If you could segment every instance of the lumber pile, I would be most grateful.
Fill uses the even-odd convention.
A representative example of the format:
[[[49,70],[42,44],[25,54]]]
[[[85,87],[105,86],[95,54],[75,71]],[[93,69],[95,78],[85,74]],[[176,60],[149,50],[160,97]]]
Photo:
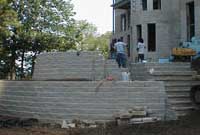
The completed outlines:
[[[172,51],[172,55],[175,56],[192,56],[196,55],[196,51],[190,48],[173,48]]]

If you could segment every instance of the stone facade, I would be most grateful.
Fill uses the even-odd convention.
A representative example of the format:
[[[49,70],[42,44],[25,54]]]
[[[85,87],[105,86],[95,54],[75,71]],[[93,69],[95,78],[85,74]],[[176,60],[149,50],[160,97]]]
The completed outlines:
[[[113,4],[115,16],[114,17],[115,24],[115,28],[113,36],[113,39],[123,38],[123,41],[130,44],[130,56],[131,60],[135,61],[137,56],[136,48],[137,40],[140,35],[144,40],[147,47],[145,56],[148,61],[156,61],[160,58],[168,58],[171,54],[171,48],[179,46],[180,43],[184,41],[188,41],[188,32],[187,9],[187,4],[193,2],[194,2],[195,20],[195,36],[200,37],[200,0],[162,0],[159,6],[155,8],[155,2],[153,5],[153,0],[147,0],[146,7],[144,5],[142,0],[120,0],[122,1],[117,1]],[[149,35],[149,24],[155,24],[155,48],[152,50],[149,44],[151,43]],[[125,22],[126,24],[126,28],[124,31],[122,23]],[[126,18],[124,22],[123,18],[123,14]],[[142,31],[138,30],[139,25]]]

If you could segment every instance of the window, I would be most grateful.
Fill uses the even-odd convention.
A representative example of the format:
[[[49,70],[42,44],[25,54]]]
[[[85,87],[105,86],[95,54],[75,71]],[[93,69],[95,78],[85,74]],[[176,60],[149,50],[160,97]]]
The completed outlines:
[[[161,9],[161,0],[153,0],[153,8],[154,10]]]
[[[127,15],[123,14],[121,16],[121,31],[125,31],[126,29],[126,16]]]
[[[137,39],[142,38],[142,25],[138,25],[136,26],[137,28]]]
[[[122,41],[123,43],[124,38],[122,37],[120,37],[120,41]]]
[[[156,50],[156,24],[148,24],[148,51],[151,52],[155,52]]]
[[[131,13],[130,12],[132,11],[128,10],[128,17],[127,15],[128,23],[128,30],[130,28],[131,18]]]
[[[147,10],[147,0],[142,0],[142,6],[143,10]]]
[[[128,57],[130,57],[130,39],[131,41],[130,36],[129,34],[127,37],[127,52],[128,50],[127,54],[128,52]]]
[[[195,11],[194,2],[189,2],[191,3],[187,3],[187,11],[186,9],[187,13],[187,40],[190,41],[193,36],[194,38],[195,34]]]

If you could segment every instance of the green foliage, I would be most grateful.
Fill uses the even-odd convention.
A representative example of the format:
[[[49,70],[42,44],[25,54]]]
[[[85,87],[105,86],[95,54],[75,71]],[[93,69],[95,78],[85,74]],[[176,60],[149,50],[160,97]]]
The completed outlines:
[[[12,66],[13,68],[12,59],[11,51],[9,51],[9,48],[11,48],[6,45],[11,44],[13,45],[13,33],[12,29],[19,26],[19,23],[17,18],[17,14],[14,10],[11,5],[12,1],[10,0],[0,0],[0,78],[6,78],[8,73],[10,72],[11,68]]]
[[[2,42],[2,38],[6,38],[6,37],[10,36],[11,33],[10,32],[9,28],[11,27],[15,27],[19,25],[19,24],[17,20],[17,14],[12,8],[10,4],[12,2],[8,0],[0,0],[0,38]]]
[[[96,51],[100,51],[106,56],[108,56],[108,48],[110,41],[111,36],[111,32],[107,32],[107,33],[101,35],[97,33],[97,27],[95,25],[91,24],[84,20],[80,21],[77,21],[76,25],[77,29],[76,40],[77,38],[77,49],[80,50]]]
[[[102,51],[106,55],[108,51],[108,47],[110,36],[110,32],[102,35],[97,34],[97,30],[96,26],[85,21],[77,21],[72,18],[75,14],[73,11],[73,5],[71,4],[71,0],[0,0],[0,78],[6,78],[9,74],[13,80],[16,71],[17,76],[22,78],[26,75],[32,75],[34,68],[34,62],[37,56],[40,52],[56,50],[57,51],[65,51],[70,49],[87,50],[93,51],[95,50]]]
[[[17,72],[22,72],[19,74],[23,74],[25,65],[24,63],[27,59],[25,55],[26,53],[31,52],[32,60],[32,66],[34,66],[33,62],[36,57],[36,55],[43,51],[50,51],[53,49],[65,51],[75,46],[75,41],[70,35],[75,31],[73,27],[75,25],[73,17],[74,14],[73,10],[73,6],[70,1],[62,0],[1,0],[0,3],[0,49],[0,55],[2,55],[1,60],[1,67],[2,71],[5,71],[5,66],[2,65],[8,65],[9,72],[13,74],[15,72],[15,68],[18,69]],[[22,64],[14,64],[17,59]]]

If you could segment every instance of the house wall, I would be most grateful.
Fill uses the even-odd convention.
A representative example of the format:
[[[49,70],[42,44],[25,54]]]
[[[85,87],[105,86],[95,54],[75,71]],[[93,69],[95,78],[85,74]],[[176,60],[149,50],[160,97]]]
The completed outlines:
[[[153,10],[153,0],[149,0],[147,4],[147,9],[145,12],[142,8],[142,5],[141,0],[132,0],[131,3],[131,26],[129,30],[125,31],[120,31],[120,15],[125,12],[127,11],[125,10],[120,10],[116,9],[115,12],[115,18],[116,22],[115,27],[115,32],[114,37],[124,37],[126,43],[126,38],[128,34],[131,34],[131,57],[132,61],[136,61],[137,54],[136,50],[137,42],[137,30],[136,26],[138,25],[142,25],[142,36],[145,42],[146,46],[148,46],[147,41],[148,43],[148,29],[147,25],[150,23],[155,23],[156,25],[156,51],[154,52],[148,52],[146,49],[145,58],[149,61],[156,61],[159,59],[157,58],[162,58],[169,57],[171,53],[171,49],[175,46],[178,46],[180,41],[180,29],[179,25],[180,21],[180,5],[179,0],[170,0],[166,1],[162,0],[161,10]]]
[[[167,1],[162,1],[161,10],[153,10],[153,6],[152,5],[153,1],[148,2],[147,10],[145,11],[142,10],[140,1],[136,2],[137,6],[136,4],[137,9],[135,11],[132,11],[131,21],[132,27],[132,54],[132,58],[134,61],[136,56],[137,57],[136,47],[137,41],[137,30],[136,26],[138,25],[142,25],[142,36],[144,39],[146,46],[148,46],[147,41],[148,43],[148,29],[147,25],[150,23],[155,23],[156,25],[156,51],[154,52],[148,52],[146,49],[146,53],[145,57],[150,61],[157,61],[158,58],[162,58],[167,57],[170,55],[171,50],[173,46],[177,46],[178,44],[180,29],[178,26],[180,15],[178,12],[179,8],[179,1],[169,0]]]
[[[145,12],[142,8],[142,4],[141,0],[131,0],[131,26],[130,30],[124,32],[118,31],[120,27],[120,13],[119,11],[116,17],[116,31],[114,35],[115,36],[120,37],[125,36],[125,37],[129,34],[131,34],[131,57],[132,61],[135,61],[137,56],[136,48],[137,44],[137,30],[136,26],[138,25],[142,25],[142,36],[145,42],[146,46],[148,46],[148,29],[147,25],[150,23],[155,23],[156,25],[156,51],[154,52],[148,52],[146,49],[145,58],[149,61],[158,61],[159,58],[166,58],[170,56],[171,55],[171,51],[173,47],[178,47],[182,41],[187,41],[187,24],[186,7],[186,3],[194,1],[195,3],[195,35],[196,37],[200,37],[200,0],[162,0],[161,5],[161,10],[153,10],[153,0],[148,0],[147,6],[147,10]]]

